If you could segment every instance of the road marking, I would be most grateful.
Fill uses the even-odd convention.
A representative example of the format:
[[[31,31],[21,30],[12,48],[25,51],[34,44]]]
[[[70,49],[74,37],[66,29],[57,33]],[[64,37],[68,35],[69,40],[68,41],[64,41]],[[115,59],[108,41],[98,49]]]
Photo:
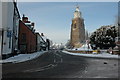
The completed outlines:
[[[56,59],[54,59],[54,63],[56,63]]]
[[[53,54],[55,54],[54,57],[54,61],[52,62],[57,63],[62,63],[63,61],[62,56],[59,54],[58,53],[60,52],[57,51]],[[58,56],[59,58],[56,57]],[[55,55],[56,55],[56,56],[55,57]]]
[[[62,57],[62,56],[56,53],[57,56]]]
[[[38,68],[28,70],[22,71],[25,72],[38,72],[52,68],[57,66],[57,64],[49,64],[49,65]]]
[[[61,57],[61,62],[62,64],[63,60]]]

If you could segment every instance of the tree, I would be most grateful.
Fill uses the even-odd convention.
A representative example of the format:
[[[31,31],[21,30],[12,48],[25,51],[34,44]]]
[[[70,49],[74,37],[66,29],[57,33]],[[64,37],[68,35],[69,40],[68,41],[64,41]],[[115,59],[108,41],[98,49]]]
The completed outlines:
[[[101,49],[108,49],[110,47],[114,48],[116,46],[115,41],[116,36],[117,38],[118,30],[117,31],[116,26],[102,26],[102,27],[98,29],[90,36],[90,40],[91,46],[93,49],[97,49],[99,47]]]

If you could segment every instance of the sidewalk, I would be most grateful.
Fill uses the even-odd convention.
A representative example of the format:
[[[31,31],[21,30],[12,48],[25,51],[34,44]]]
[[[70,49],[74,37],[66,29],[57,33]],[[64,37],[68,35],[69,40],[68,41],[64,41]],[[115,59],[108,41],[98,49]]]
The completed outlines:
[[[48,51],[39,51],[41,52],[37,52],[30,54],[20,54],[9,58],[4,60],[0,60],[0,63],[10,63],[8,62],[13,63],[17,63],[26,61],[34,59],[40,56],[46,52]]]
[[[82,56],[86,57],[99,58],[109,58],[116,59],[120,59],[118,55],[114,55],[106,53],[96,54],[87,54],[77,53],[73,53],[65,51],[63,51],[64,53],[72,55]]]

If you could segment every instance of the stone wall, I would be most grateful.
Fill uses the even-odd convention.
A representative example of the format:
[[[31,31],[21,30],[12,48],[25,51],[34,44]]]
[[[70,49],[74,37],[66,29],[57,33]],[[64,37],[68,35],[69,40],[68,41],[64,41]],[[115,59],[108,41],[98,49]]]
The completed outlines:
[[[71,38],[70,43],[71,41],[71,46],[76,47],[74,48],[78,48],[82,46],[85,41],[85,31],[84,24],[84,20],[80,18],[76,18],[72,20],[71,31]]]

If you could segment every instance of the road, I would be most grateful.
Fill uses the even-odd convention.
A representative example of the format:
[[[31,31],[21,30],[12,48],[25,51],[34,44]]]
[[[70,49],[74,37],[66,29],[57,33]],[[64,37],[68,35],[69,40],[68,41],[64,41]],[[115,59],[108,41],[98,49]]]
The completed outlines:
[[[54,50],[50,50],[50,51],[35,59],[29,61],[18,63],[11,63],[3,64],[2,67],[2,74],[3,78],[118,78],[118,60],[112,59],[106,59],[90,58],[78,56],[75,56],[64,53],[61,51]]]

